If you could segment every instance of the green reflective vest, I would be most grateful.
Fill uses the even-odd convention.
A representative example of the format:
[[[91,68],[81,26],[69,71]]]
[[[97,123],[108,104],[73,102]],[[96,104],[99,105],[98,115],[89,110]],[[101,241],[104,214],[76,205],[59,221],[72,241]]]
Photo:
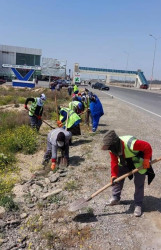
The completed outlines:
[[[38,102],[37,98],[33,98],[35,99],[34,103],[33,101],[30,107],[29,114],[29,116],[33,116],[35,112]],[[42,108],[41,106],[40,113],[42,109]]]
[[[81,120],[81,118],[72,110],[68,108],[61,108],[60,112],[62,111],[66,111],[67,113],[67,119],[68,119],[67,123],[67,128],[71,128],[76,121]],[[59,118],[60,122],[64,117],[60,114]],[[63,121],[63,125],[65,125],[66,127],[66,120],[64,123]]]
[[[139,157],[137,157],[137,154],[140,152],[138,151],[133,150],[134,143],[135,143],[137,139],[135,137],[131,136],[121,136],[119,137],[124,143],[124,148],[125,146],[124,150],[125,158],[132,158],[133,163],[134,163],[135,168],[137,168],[141,167],[143,162],[143,158]],[[145,169],[141,169],[143,170],[139,170],[140,175],[141,174],[145,174],[147,170]]]
[[[79,103],[79,101],[73,101],[69,103],[69,109],[74,110],[76,109]]]
[[[74,85],[74,92],[76,91],[80,91],[79,90],[77,85]]]

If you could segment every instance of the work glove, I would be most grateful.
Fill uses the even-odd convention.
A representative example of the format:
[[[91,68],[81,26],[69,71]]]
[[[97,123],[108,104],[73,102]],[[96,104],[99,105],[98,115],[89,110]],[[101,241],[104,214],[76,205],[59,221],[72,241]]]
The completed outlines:
[[[57,121],[57,123],[58,127],[62,127],[63,125],[64,124],[60,121]]]
[[[41,120],[41,116],[37,116],[38,120]]]
[[[52,162],[51,166],[51,170],[54,170],[56,167],[56,163],[54,162]]]
[[[24,105],[24,107],[27,111],[28,109],[27,105]]]
[[[113,187],[115,185],[114,180],[116,180],[118,178],[114,176],[111,177],[111,183]]]
[[[143,168],[146,169],[150,168],[150,164],[149,159],[144,159],[143,164]]]

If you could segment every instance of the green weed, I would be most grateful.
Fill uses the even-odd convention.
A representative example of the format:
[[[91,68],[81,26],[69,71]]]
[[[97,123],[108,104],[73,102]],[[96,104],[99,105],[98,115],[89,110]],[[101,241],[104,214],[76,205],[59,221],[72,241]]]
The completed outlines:
[[[59,204],[60,202],[63,198],[63,196],[62,196],[58,194],[59,195],[53,195],[48,198],[48,202],[50,203],[54,203]]]
[[[4,208],[8,211],[15,211],[19,209],[18,205],[14,202],[13,197],[12,195],[8,196],[3,196],[0,200],[0,206],[6,207]]]
[[[78,187],[77,183],[73,180],[72,181],[66,182],[64,189],[70,191],[77,190],[78,188]]]
[[[36,232],[41,231],[42,227],[43,229],[43,225],[42,218],[38,215],[34,215],[32,216],[28,219],[27,223],[26,223],[29,230],[33,232]]]
[[[91,214],[92,216],[94,213],[94,212],[93,208],[89,207],[87,209],[87,213]]]

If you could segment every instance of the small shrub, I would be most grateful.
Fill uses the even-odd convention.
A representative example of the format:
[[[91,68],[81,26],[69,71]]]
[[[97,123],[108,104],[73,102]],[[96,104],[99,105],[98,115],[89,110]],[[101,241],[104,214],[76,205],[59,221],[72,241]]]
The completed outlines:
[[[5,154],[1,153],[0,154],[0,168],[2,168],[8,164],[8,158]]]
[[[20,149],[22,149],[23,152],[28,154],[32,154],[36,151],[37,147],[37,142],[38,136],[35,130],[34,130],[28,126],[24,125],[22,125],[22,126],[16,129],[15,132],[14,137],[15,141],[15,145],[17,144]]]
[[[6,105],[12,102],[13,98],[12,96],[1,96],[0,102],[0,106],[5,105]]]
[[[57,249],[53,246],[55,245],[54,242],[57,242],[59,240],[59,236],[55,233],[52,231],[43,231],[42,234],[42,238],[46,240],[47,240],[47,246],[51,248],[49,249]]]
[[[10,174],[2,173],[0,175],[0,199],[4,196],[8,195],[11,191],[17,181],[17,178],[12,178],[14,177]]]
[[[91,214],[89,215],[94,215],[94,211],[93,208],[89,207],[87,209],[87,213]]]
[[[15,152],[22,151],[27,154],[31,154],[35,152],[37,148],[37,140],[38,136],[36,132],[28,126],[26,125],[21,125],[23,126],[19,127],[12,131],[11,130],[7,130],[4,134],[1,135],[0,142],[0,147],[1,145],[5,148],[9,150],[7,151]]]
[[[0,200],[0,206],[1,206],[5,207],[7,211],[15,211],[19,209],[17,204],[14,202],[12,194],[11,196],[3,196]]]
[[[39,215],[35,215],[33,216],[32,216],[28,219],[27,224],[28,229],[33,232],[41,231],[43,227],[43,224],[42,219]]]
[[[54,203],[59,204],[59,203],[63,198],[63,196],[57,195],[53,195],[48,198],[49,203]]]
[[[24,97],[19,96],[17,99],[17,103],[24,104],[26,100],[26,98]]]
[[[71,191],[79,189],[78,188],[78,186],[74,180],[71,181],[67,182],[66,182],[65,186],[65,190]]]

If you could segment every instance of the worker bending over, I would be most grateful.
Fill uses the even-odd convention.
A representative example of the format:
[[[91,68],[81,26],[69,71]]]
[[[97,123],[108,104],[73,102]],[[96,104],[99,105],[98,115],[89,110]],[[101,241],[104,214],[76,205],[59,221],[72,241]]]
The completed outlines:
[[[71,132],[67,131],[62,128],[56,128],[49,132],[48,136],[47,137],[47,150],[44,156],[44,161],[43,159],[42,165],[44,165],[45,166],[49,161],[51,159],[51,168],[53,171],[56,167],[57,153],[58,148],[61,150],[62,158],[63,156],[68,166],[69,162],[69,141],[71,140],[72,136]]]
[[[71,131],[72,135],[81,135],[80,125],[81,119],[74,111],[68,108],[62,108],[58,107],[59,115],[60,115],[59,117],[59,121],[57,121],[57,123],[59,127],[63,127],[65,129],[69,131]]]
[[[73,101],[69,103],[69,109],[73,110],[76,114],[79,114],[83,112],[84,110],[84,106],[82,102],[77,101]]]

